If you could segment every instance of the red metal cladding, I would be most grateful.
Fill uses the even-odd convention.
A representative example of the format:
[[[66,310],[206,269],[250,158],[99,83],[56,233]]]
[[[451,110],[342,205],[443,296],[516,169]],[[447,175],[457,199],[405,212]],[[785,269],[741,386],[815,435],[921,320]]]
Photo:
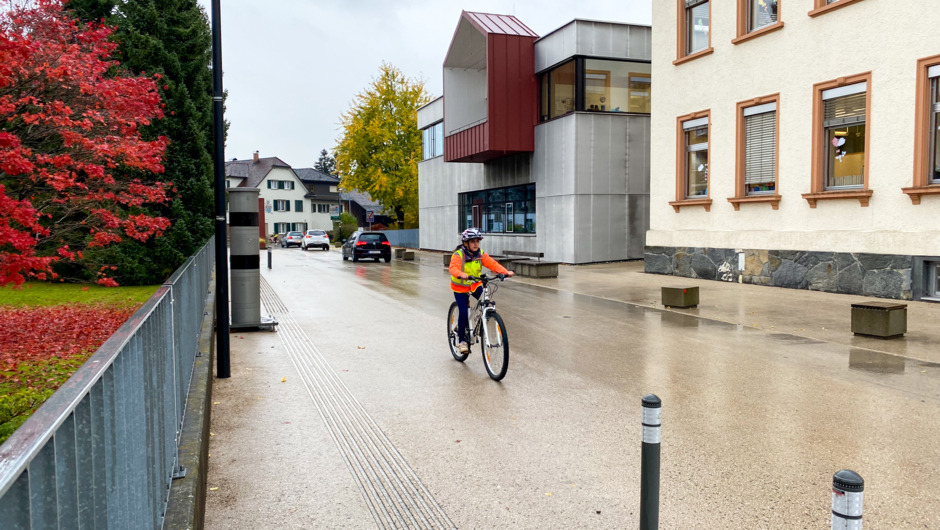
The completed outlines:
[[[487,120],[483,123],[445,137],[445,162],[482,162],[514,154],[534,151],[534,129],[538,119],[538,82],[534,70],[534,45],[537,35],[514,17],[466,12],[462,15],[469,20],[476,29],[487,35]]]

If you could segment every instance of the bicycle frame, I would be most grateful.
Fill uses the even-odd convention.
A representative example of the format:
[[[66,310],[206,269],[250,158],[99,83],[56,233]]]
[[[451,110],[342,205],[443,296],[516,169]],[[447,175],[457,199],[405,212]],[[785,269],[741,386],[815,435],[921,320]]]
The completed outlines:
[[[495,311],[495,303],[491,298],[490,288],[488,283],[497,279],[504,280],[500,277],[494,278],[489,278],[484,275],[482,278],[471,278],[474,279],[485,280],[483,283],[483,292],[476,305],[472,308],[469,320],[470,336],[467,338],[472,341],[472,337],[480,337],[486,333],[485,327],[480,324],[485,321],[489,313]]]

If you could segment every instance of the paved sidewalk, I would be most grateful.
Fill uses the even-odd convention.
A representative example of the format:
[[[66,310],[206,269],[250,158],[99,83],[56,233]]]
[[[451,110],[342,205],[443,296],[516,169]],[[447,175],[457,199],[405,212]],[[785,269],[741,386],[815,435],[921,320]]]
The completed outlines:
[[[631,261],[596,265],[560,266],[558,278],[549,279],[515,278],[518,282],[541,286],[562,291],[589,295],[651,308],[665,309],[661,304],[661,287],[700,286],[701,305],[694,309],[668,309],[675,312],[758,329],[771,333],[783,333],[940,364],[940,303],[899,301],[908,305],[908,332],[904,338],[887,340],[854,336],[851,332],[851,304],[879,299],[867,297],[723,282],[643,273],[643,261]],[[423,266],[443,268],[441,254],[434,252],[416,252],[417,262]]]

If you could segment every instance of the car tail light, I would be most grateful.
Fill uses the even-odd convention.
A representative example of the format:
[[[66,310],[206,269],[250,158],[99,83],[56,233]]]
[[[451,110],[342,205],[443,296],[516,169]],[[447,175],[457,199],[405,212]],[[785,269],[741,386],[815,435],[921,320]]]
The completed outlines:
[[[356,244],[357,247],[361,246],[365,246],[366,244],[366,242],[364,241],[360,241],[356,243]]]
[[[390,246],[390,242],[386,241],[384,241],[383,240],[382,245],[389,246]]]

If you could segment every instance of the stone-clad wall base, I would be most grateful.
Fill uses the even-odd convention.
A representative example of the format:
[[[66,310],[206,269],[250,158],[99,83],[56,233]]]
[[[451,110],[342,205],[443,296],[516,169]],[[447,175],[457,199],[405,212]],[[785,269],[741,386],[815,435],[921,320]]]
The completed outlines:
[[[730,282],[738,282],[779,287],[907,300],[911,300],[912,256],[856,253],[767,250],[743,250],[685,247],[649,247],[645,249],[645,272],[651,273]],[[740,254],[744,255],[744,267],[740,267]]]

